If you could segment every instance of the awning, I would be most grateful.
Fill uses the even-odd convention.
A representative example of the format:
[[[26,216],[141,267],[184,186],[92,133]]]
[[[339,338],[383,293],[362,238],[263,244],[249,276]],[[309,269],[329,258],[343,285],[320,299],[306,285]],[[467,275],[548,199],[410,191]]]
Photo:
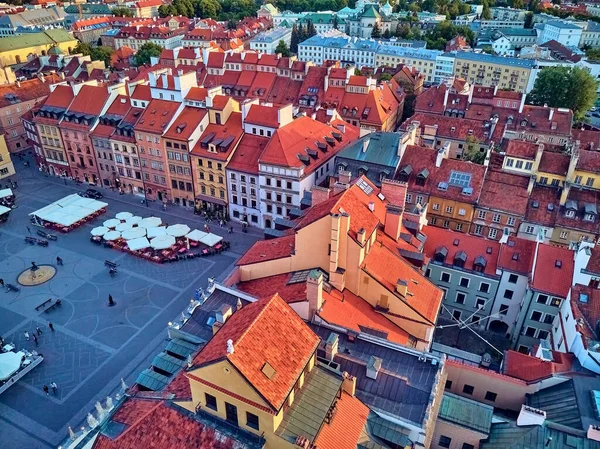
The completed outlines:
[[[150,247],[150,243],[146,237],[142,237],[136,239],[128,240],[127,244],[130,250],[135,251],[136,251]]]
[[[169,226],[166,231],[167,234],[176,237],[182,237],[189,233],[191,231],[190,230],[189,226],[181,224],[174,224],[176,225]]]
[[[106,234],[109,230],[108,228],[103,226],[99,226],[92,229],[91,234],[93,236],[102,236]]]
[[[144,228],[139,228],[138,227],[134,228],[128,229],[122,232],[122,238],[126,240],[131,240],[138,239],[144,237],[145,239],[146,235],[146,229]]]
[[[161,390],[163,388],[169,383],[169,378],[156,372],[149,369],[144,369],[138,376],[136,380],[136,384],[138,384],[153,391]]]
[[[7,352],[5,353],[0,353],[0,381],[8,380],[20,367],[22,358],[26,355],[22,352]]]
[[[105,221],[104,220],[103,226],[112,229],[116,227],[116,226],[120,224],[120,220],[113,218],[114,219],[109,219]]]
[[[187,234],[186,237],[191,240],[195,241],[199,241],[204,237],[208,234],[207,233],[199,230],[198,229],[194,229],[194,230]]]
[[[209,203],[220,204],[218,205],[226,206],[227,203],[223,200],[212,197],[205,195],[201,195],[201,194],[196,196],[196,200],[200,200],[205,201]]]
[[[138,224],[139,227],[150,228],[157,227],[161,225],[162,221],[162,219],[158,217],[149,217],[142,219]]]
[[[115,228],[117,231],[124,232],[124,231],[132,229],[132,225],[125,222],[124,222],[117,224]]]
[[[13,193],[11,189],[9,188],[4,189],[0,190],[0,198],[3,198],[8,197],[13,195]]]
[[[123,221],[133,216],[133,214],[129,212],[120,212],[115,215],[116,218]]]
[[[163,250],[169,248],[175,244],[175,237],[167,235],[159,235],[151,240],[150,244],[152,248],[159,250]]]
[[[7,207],[0,205],[0,215],[2,215],[6,213],[11,211],[11,209]]]
[[[104,240],[111,241],[118,240],[120,237],[121,239],[121,233],[118,231],[110,231],[103,235]]]
[[[209,233],[201,239],[200,242],[210,247],[214,246],[222,240],[223,240],[223,237],[217,235],[212,233]]]
[[[153,358],[151,365],[157,368],[170,374],[173,374],[178,371],[181,367],[185,365],[186,361],[185,360],[181,360],[166,353],[166,352],[162,352]]]
[[[164,227],[151,227],[153,228],[148,228],[146,229],[148,238],[152,238],[156,237],[160,235],[166,235],[166,228]]]
[[[188,356],[196,351],[197,347],[196,345],[180,339],[172,339],[167,345],[165,349],[168,353],[174,354],[183,358],[187,358]]]
[[[124,221],[127,223],[135,226],[136,225],[142,220],[142,217],[138,216],[133,216],[128,218]]]

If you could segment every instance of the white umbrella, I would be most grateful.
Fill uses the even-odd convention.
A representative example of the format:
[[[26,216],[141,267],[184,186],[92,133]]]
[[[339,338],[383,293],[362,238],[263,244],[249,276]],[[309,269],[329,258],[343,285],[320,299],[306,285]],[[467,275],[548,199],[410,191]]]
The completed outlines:
[[[91,234],[93,236],[102,236],[108,232],[109,232],[109,229],[108,228],[103,226],[99,226],[92,229]]]
[[[0,190],[0,198],[3,198],[8,197],[13,195],[13,193],[11,189],[9,188],[4,189]]]
[[[207,233],[199,230],[198,229],[194,229],[194,230],[187,234],[186,237],[191,240],[198,241],[199,241],[204,237],[208,234]]]
[[[148,238],[153,238],[160,235],[165,235],[166,233],[166,228],[164,227],[152,227],[146,229]]]
[[[167,229],[167,234],[176,237],[182,237],[189,233],[191,231],[190,230],[189,226],[181,224],[174,224],[176,225],[169,226]]]
[[[108,228],[114,228],[118,225],[120,224],[120,220],[113,218],[114,219],[109,219],[105,221],[104,221],[103,225]]]
[[[104,240],[111,241],[117,240],[117,239],[121,238],[121,232],[117,231],[110,231],[103,235]]]
[[[17,372],[21,365],[21,359],[25,354],[22,352],[7,352],[5,353],[0,353],[0,380],[6,380],[12,376],[16,372]]]
[[[126,219],[125,222],[129,224],[134,225],[138,224],[142,219],[142,217],[138,216],[133,216]]]
[[[210,247],[214,246],[222,240],[223,240],[223,237],[217,235],[212,233],[208,233],[207,235],[200,240],[200,242]]]
[[[123,231],[122,234],[122,238],[126,240],[132,240],[141,238],[146,236],[146,230],[147,229],[135,227],[137,228],[133,228]]]
[[[165,235],[159,235],[151,240],[150,244],[151,244],[152,248],[159,250],[166,249],[174,245],[175,243],[175,239],[173,236]]]
[[[0,215],[2,215],[10,211],[11,211],[11,209],[7,207],[0,205]]]
[[[160,226],[162,222],[161,218],[157,217],[149,217],[142,219],[138,224],[138,226],[146,228],[149,228],[156,227]]]
[[[132,225],[125,222],[118,224],[115,229],[118,231],[122,232],[128,230],[132,228]]]
[[[120,220],[125,220],[133,216],[133,214],[129,212],[119,212],[121,213],[117,213],[115,217]]]
[[[128,241],[127,244],[130,250],[134,251],[138,251],[139,250],[144,249],[150,246],[150,243],[146,237],[140,237],[142,238],[133,239]]]

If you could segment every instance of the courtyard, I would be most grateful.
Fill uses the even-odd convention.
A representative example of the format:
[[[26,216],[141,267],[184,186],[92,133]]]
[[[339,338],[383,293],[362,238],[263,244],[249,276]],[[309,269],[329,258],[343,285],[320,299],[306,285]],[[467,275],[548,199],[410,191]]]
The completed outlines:
[[[233,235],[227,235],[227,229],[212,225],[212,232],[219,234],[231,242],[231,249],[217,255],[161,265],[89,242],[90,230],[118,212],[127,211],[144,217],[152,215],[161,217],[163,222],[187,224],[191,228],[201,228],[204,223],[189,210],[173,206],[163,211],[159,204],[141,205],[140,198],[100,189],[108,206],[106,214],[67,234],[56,233],[58,239],[47,246],[30,245],[25,242],[29,227],[34,236],[37,228],[29,223],[29,213],[69,194],[86,190],[87,186],[43,176],[30,160],[31,168],[26,168],[18,158],[15,162],[18,175],[11,179],[18,182],[16,208],[11,213],[7,222],[0,224],[0,278],[19,287],[18,293],[0,287],[0,336],[20,348],[39,351],[44,357],[44,362],[0,396],[0,449],[56,447],[68,433],[68,427],[80,425],[96,402],[118,391],[121,377],[130,385],[165,343],[167,323],[177,317],[193,297],[195,288],[206,287],[208,277],[223,279],[241,254],[261,235],[255,228],[243,235],[237,227]],[[30,267],[32,262],[41,265],[52,265],[56,270],[55,276],[44,284],[28,287],[17,284],[17,276]],[[47,312],[35,308],[49,298],[61,300],[61,305]],[[104,259],[118,263],[118,274],[110,277]],[[46,395],[41,387],[55,381],[58,387],[57,394]],[[36,342],[26,339],[25,332],[34,333],[37,326],[43,331]],[[109,294],[114,298],[117,306],[107,307]],[[63,266],[56,266],[56,256],[63,260]],[[50,321],[54,327],[53,333],[48,325]]]

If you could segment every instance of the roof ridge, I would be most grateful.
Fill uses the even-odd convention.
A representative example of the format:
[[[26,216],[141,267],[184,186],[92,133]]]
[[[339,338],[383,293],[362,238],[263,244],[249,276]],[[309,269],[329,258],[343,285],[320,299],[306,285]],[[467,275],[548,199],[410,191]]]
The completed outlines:
[[[262,310],[257,314],[255,318],[252,322],[240,335],[237,339],[237,341],[233,342],[234,345],[242,340],[246,336],[250,329],[254,328],[254,326],[259,319],[267,309],[269,304],[277,297],[279,296],[278,293],[274,293],[268,301],[267,300],[263,306],[262,304]],[[229,352],[226,357],[229,361]],[[260,300],[254,303],[257,304]]]

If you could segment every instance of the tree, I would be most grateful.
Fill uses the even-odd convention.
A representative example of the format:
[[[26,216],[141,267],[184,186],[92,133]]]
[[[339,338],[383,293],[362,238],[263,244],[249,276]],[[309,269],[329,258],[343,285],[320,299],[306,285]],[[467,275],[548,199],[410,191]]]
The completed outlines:
[[[339,29],[339,20],[336,13],[333,15],[332,25],[335,30]]]
[[[570,108],[573,112],[575,119],[579,120],[583,119],[586,113],[595,104],[598,83],[590,73],[578,67],[570,69],[565,67],[549,67],[542,70],[535,82],[534,87],[528,96],[528,103],[536,105],[546,105],[552,107]]]
[[[480,141],[474,136],[469,136],[465,139],[466,147],[463,151],[462,155],[462,159],[468,161],[482,165],[484,163],[486,155],[486,151],[481,151],[480,145]]]
[[[527,12],[525,16],[524,22],[524,28],[529,29],[533,28],[533,13],[531,12]]]
[[[111,57],[114,51],[113,48],[106,46],[101,46],[99,47],[93,48],[91,52],[91,56],[92,60],[99,60],[104,61],[106,67],[110,67]]]
[[[129,8],[125,7],[118,7],[111,10],[112,14],[117,17],[133,17],[134,15],[133,11]]]
[[[524,7],[524,1],[522,0],[509,0],[509,2],[508,2],[511,7],[517,9],[523,9]]]
[[[372,38],[380,38],[381,36],[381,31],[378,23],[376,22],[374,26],[373,27],[371,35]]]
[[[298,29],[295,23],[292,28],[291,40],[290,47],[290,51],[295,54],[299,53],[298,52],[299,37],[298,30]]]
[[[92,53],[92,48],[90,44],[79,42],[73,50],[73,54],[82,54],[85,56],[91,55]]]
[[[316,35],[317,34],[316,29],[312,21],[313,20],[309,20],[307,24],[307,29],[306,34],[308,39],[309,38]]]
[[[589,61],[597,62],[600,61],[600,49],[596,48],[590,48],[586,50],[586,55]]]
[[[152,42],[148,42],[142,46],[135,55],[134,58],[135,64],[138,66],[150,63],[150,57],[159,57],[163,49],[162,47]]]
[[[159,16],[162,17],[177,16],[178,14],[178,10],[172,5],[161,5],[158,10]]]
[[[275,50],[275,54],[280,54],[285,57],[291,56],[290,55],[290,51],[288,47],[284,41],[280,40]]]
[[[490,20],[492,17],[490,6],[488,0],[482,0],[483,9],[482,10],[481,18],[485,19],[486,20]]]
[[[384,73],[380,76],[379,81],[383,82],[384,81],[388,81],[392,79],[392,78],[391,74],[387,73]]]

